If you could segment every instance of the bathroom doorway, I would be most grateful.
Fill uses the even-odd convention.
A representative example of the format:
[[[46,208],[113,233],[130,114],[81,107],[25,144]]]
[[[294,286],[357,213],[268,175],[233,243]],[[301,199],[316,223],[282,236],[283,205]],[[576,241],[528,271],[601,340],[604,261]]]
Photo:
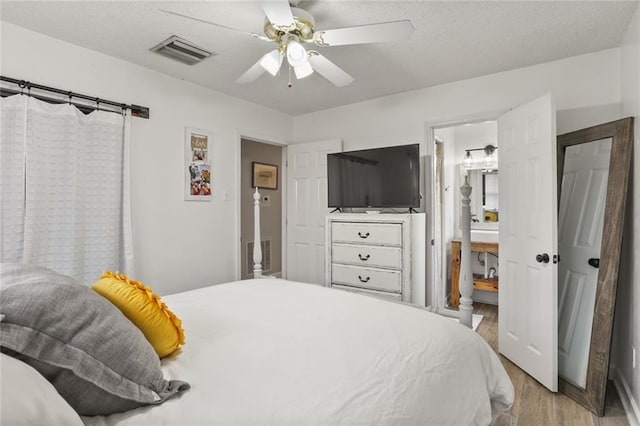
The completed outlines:
[[[241,142],[241,148],[240,210],[241,214],[240,231],[241,261],[240,276],[242,280],[253,278],[254,215],[253,196],[255,189],[253,176],[258,167],[266,165],[271,170],[276,170],[276,185],[269,188],[259,187],[261,214],[261,228],[262,268],[263,274],[275,277],[282,277],[283,225],[283,146],[249,139],[242,137]]]
[[[441,291],[436,296],[444,299],[441,305],[451,309],[457,309],[459,297],[456,291],[460,257],[459,252],[461,235],[460,216],[460,188],[466,176],[472,188],[471,203],[472,222],[471,229],[472,251],[472,271],[474,275],[474,285],[473,300],[482,303],[498,305],[498,226],[499,216],[498,193],[498,164],[497,121],[491,120],[434,129],[434,154],[435,164],[433,177],[435,189],[434,228],[434,269],[436,284]]]

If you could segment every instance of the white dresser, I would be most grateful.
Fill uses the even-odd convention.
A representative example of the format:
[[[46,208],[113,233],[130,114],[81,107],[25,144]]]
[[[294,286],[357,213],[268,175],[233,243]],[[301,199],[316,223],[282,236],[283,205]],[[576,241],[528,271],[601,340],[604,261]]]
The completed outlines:
[[[339,213],[327,215],[325,225],[326,245],[325,285],[350,291],[359,292],[425,306],[425,246],[425,214],[360,214]]]

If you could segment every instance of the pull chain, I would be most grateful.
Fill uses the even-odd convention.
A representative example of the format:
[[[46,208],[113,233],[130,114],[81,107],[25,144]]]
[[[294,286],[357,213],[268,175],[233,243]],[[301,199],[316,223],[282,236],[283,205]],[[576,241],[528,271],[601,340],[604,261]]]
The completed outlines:
[[[290,88],[292,87],[291,74],[292,67],[290,65],[288,68],[288,87]]]

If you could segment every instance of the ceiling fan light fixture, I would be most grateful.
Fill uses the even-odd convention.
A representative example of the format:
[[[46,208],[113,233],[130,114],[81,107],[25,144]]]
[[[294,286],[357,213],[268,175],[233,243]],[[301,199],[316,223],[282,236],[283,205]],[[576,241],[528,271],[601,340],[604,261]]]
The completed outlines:
[[[277,75],[280,69],[283,59],[283,57],[279,49],[276,49],[263,56],[259,63],[264,69],[272,75],[275,76]]]
[[[287,45],[286,53],[289,64],[294,67],[294,68],[307,62],[307,51],[298,41],[294,40],[290,40]]]
[[[306,61],[301,64],[294,67],[295,74],[297,79],[302,79],[312,74],[313,73],[313,69],[309,61]]]

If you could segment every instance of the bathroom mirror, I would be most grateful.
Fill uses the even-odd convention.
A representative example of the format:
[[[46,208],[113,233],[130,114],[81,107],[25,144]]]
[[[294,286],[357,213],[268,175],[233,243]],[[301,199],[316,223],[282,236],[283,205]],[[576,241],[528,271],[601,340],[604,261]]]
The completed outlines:
[[[465,176],[469,176],[469,183],[473,189],[470,197],[471,219],[471,229],[481,229],[498,230],[499,213],[498,198],[498,169],[493,169],[489,170],[480,168],[465,168],[462,164],[459,166],[460,174],[460,178],[459,182],[464,182]],[[459,210],[460,201],[459,199],[457,205]]]
[[[562,135],[557,138],[558,184],[558,247],[560,259],[558,270],[558,354],[559,390],[578,402],[599,416],[603,415],[608,371],[618,273],[633,137],[633,118],[627,118]]]

